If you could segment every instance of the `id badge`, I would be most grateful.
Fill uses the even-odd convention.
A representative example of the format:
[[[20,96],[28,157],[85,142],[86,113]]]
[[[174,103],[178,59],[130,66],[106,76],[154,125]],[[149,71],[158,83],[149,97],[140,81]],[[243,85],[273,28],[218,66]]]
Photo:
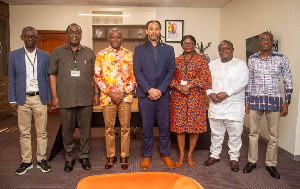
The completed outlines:
[[[74,77],[80,77],[80,71],[72,70],[71,71],[71,76]]]
[[[187,81],[181,80],[181,85],[187,85]]]
[[[34,79],[33,79],[31,80],[30,81],[30,85],[33,86],[38,85],[38,80]]]

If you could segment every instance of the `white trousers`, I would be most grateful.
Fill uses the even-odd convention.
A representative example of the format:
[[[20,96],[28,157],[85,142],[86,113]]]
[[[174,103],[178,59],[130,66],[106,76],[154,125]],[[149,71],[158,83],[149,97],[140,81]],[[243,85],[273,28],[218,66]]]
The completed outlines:
[[[228,144],[229,150],[228,152],[230,157],[230,161],[234,160],[238,161],[238,159],[240,155],[239,151],[242,145],[241,134],[242,136],[243,128],[243,121],[237,121],[218,119],[214,119],[210,118],[209,121],[210,121],[211,135],[210,157],[212,157],[216,159],[220,159],[220,154],[222,150],[222,146],[226,130],[227,130],[229,137]]]

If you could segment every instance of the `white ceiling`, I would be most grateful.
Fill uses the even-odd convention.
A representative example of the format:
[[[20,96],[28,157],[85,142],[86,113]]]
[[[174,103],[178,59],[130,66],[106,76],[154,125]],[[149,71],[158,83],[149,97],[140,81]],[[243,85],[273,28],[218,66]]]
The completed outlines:
[[[103,6],[127,6],[150,7],[179,7],[200,8],[218,8],[222,7],[226,4],[232,0],[1,0],[4,2],[11,5],[80,5]]]

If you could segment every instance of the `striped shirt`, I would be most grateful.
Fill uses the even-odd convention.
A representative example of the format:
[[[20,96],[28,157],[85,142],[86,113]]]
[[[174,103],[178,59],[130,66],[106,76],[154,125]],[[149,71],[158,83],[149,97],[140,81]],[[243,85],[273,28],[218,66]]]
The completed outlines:
[[[248,84],[246,88],[246,103],[249,103],[249,108],[252,110],[280,111],[283,103],[281,92],[280,80],[282,74],[284,86],[285,100],[290,102],[291,98],[291,95],[293,91],[291,70],[289,62],[287,57],[282,54],[273,51],[266,60],[261,57],[261,51],[249,57],[248,65],[249,69],[249,79]]]

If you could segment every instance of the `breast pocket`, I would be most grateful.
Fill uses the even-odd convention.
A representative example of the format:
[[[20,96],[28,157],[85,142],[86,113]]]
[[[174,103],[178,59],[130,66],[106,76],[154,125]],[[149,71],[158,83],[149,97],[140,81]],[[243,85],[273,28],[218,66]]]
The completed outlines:
[[[84,67],[83,65],[84,71],[91,72],[93,73],[93,67],[92,60],[90,59],[86,60],[84,60]]]
[[[61,71],[65,71],[67,68],[67,62],[65,61],[59,61],[58,64],[58,70]]]

